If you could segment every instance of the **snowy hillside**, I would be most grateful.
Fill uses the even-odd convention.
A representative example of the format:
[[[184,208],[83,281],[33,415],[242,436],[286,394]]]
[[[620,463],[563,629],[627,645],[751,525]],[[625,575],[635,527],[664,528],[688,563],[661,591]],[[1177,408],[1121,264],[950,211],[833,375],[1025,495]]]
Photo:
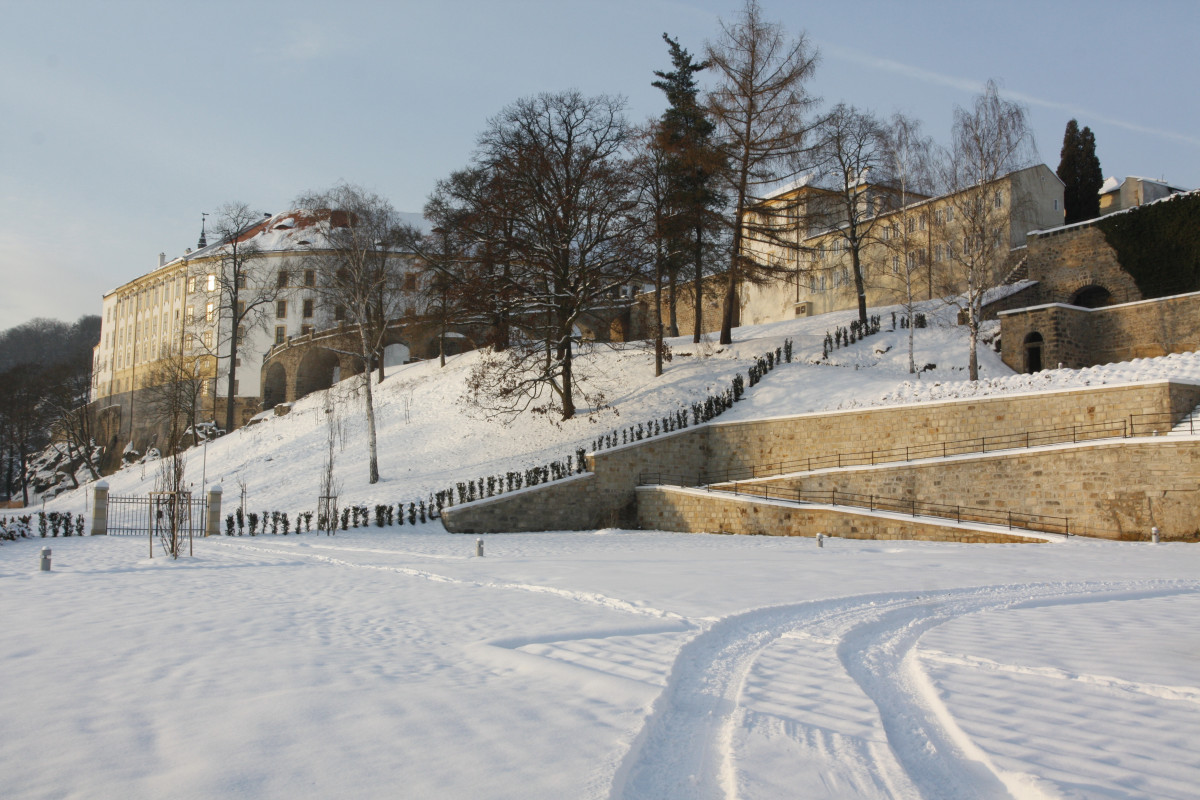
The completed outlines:
[[[1034,375],[1014,375],[989,346],[980,347],[981,381],[966,380],[966,329],[953,324],[953,310],[933,302],[925,307],[931,326],[915,330],[917,366],[937,365],[917,378],[907,372],[907,329],[890,330],[892,308],[871,309],[884,322],[880,333],[822,356],[824,334],[855,319],[851,312],[735,329],[735,344],[720,348],[713,337],[696,346],[686,337],[670,341],[674,356],[660,379],[653,376],[652,354],[640,342],[618,347],[598,345],[578,360],[577,369],[587,374],[590,388],[602,392],[609,406],[564,423],[547,420],[544,415],[526,415],[508,423],[485,419],[464,401],[465,380],[478,354],[468,353],[449,359],[445,369],[426,361],[392,369],[377,392],[381,482],[372,487],[366,483],[365,424],[355,378],[332,388],[340,444],[336,468],[345,502],[368,506],[416,500],[458,482],[564,459],[608,431],[663,417],[728,387],[735,374],[745,375],[756,357],[794,341],[793,362],[779,366],[720,419],[748,419],[815,411],[1127,382],[1161,377],[1200,382],[1200,354],[1186,354],[1076,370],[1050,370]],[[299,400],[287,416],[274,417],[188,452],[186,478],[194,486],[221,484],[229,499],[246,489],[249,506],[257,509],[314,510],[326,446],[325,392]],[[142,494],[153,489],[159,467],[153,463],[131,466],[107,478],[113,495]],[[86,489],[62,495],[46,507],[75,512],[86,511]],[[998,323],[986,323],[984,339],[989,342],[998,332]]]
[[[486,536],[484,558],[475,557],[475,538],[450,535],[431,524],[302,536],[219,537],[197,540],[194,557],[147,559],[145,536],[80,537],[0,543],[0,785],[5,798],[416,798],[638,800],[697,798],[872,800],[1195,798],[1200,775],[1193,744],[1200,736],[1196,617],[1200,610],[1200,547],[1070,539],[1041,545],[971,545],[799,538],[607,530]],[[459,480],[567,456],[605,431],[667,413],[723,388],[758,355],[794,340],[795,360],[774,370],[722,419],[1162,377],[1200,380],[1200,358],[1189,355],[1094,369],[1013,376],[990,351],[980,353],[985,381],[966,383],[964,330],[942,322],[917,331],[917,362],[938,364],[915,381],[907,372],[906,331],[885,331],[820,358],[826,328],[851,321],[849,313],[743,329],[729,349],[677,340],[666,376],[654,379],[648,352],[600,348],[583,360],[613,407],[561,425],[526,417],[506,426],[473,417],[460,401],[473,355],[398,368],[381,386],[381,485],[366,485],[362,425],[350,386],[335,387],[341,434],[338,473],[352,503],[396,502]],[[189,453],[188,479],[222,483],[230,500],[244,483],[251,508],[313,508],[326,438],[324,396],[312,396],[280,416]],[[132,494],[153,486],[155,464],[110,476],[113,494]],[[76,491],[47,507],[83,511],[86,494]],[[41,545],[53,547],[53,571],[37,570]]]

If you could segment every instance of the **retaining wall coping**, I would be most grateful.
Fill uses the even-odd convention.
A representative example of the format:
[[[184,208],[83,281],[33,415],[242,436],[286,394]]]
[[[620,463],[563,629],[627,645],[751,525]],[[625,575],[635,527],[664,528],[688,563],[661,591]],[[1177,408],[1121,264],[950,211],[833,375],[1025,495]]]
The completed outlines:
[[[1123,309],[1135,306],[1144,305],[1162,304],[1167,301],[1190,298],[1200,298],[1200,292],[1191,292],[1155,298],[1133,301],[1094,308],[1089,308],[1063,303],[1051,303],[998,312],[997,316],[1006,316],[1053,308],[1064,308],[1076,311],[1091,312],[1100,312]]]
[[[915,521],[947,528],[1037,539],[1049,543],[1067,542],[1069,536],[1051,535],[1024,529],[1010,529],[1004,526],[979,523],[961,522],[947,518],[902,513],[845,506],[806,502],[801,504],[774,499],[714,492],[687,487],[641,486],[635,491],[642,492],[665,492],[680,493],[712,500],[747,505],[759,504],[795,510],[820,510],[851,516],[871,517],[904,522]]]
[[[507,500],[525,494],[563,485],[581,480],[591,479],[595,477],[595,473],[587,472],[555,480],[551,480],[532,486],[524,486],[519,489],[505,492],[489,497],[445,507],[442,513],[453,513],[460,509],[475,509],[499,501]]]
[[[713,420],[699,423],[690,423],[686,428],[647,437],[639,441],[629,442],[604,448],[596,451],[586,451],[585,456],[603,456],[628,449],[632,449],[650,443],[655,443],[670,438],[688,434],[694,431],[714,424]],[[690,418],[690,406],[687,410]],[[623,429],[628,429],[628,424]],[[605,432],[611,432],[611,428]]]
[[[778,422],[818,417],[825,417],[912,408],[934,408],[964,404],[1010,400],[1016,398],[1038,397],[1076,393],[1092,394],[1111,390],[1174,384],[1181,385],[1200,386],[1200,381],[1173,377],[1150,380],[1100,384],[1052,389],[993,394],[933,401],[917,401],[893,404],[808,412],[799,414],[724,421],[714,420],[703,424],[715,428]],[[964,385],[971,381],[962,381]]]
[[[861,464],[796,471],[768,476],[735,480],[739,484],[752,484],[767,483],[790,478],[894,469],[927,465],[933,463],[943,464],[957,462],[995,460],[1015,457],[1025,454],[1037,454],[1057,451],[1120,448],[1132,445],[1167,445],[1200,442],[1200,433],[1186,434],[1163,434],[1156,436],[1141,436],[1070,443],[1066,442],[1026,447],[1017,447],[984,452],[965,453],[908,460],[899,460],[869,464]],[[721,482],[722,485],[736,482],[731,480]]]

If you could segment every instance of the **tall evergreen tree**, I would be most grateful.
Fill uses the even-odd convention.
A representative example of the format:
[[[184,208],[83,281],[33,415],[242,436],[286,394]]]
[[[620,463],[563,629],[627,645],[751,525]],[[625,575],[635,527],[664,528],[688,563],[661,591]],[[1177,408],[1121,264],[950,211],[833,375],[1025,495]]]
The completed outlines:
[[[1072,118],[1066,126],[1057,175],[1064,183],[1064,195],[1065,223],[1069,224],[1099,217],[1099,193],[1103,180],[1099,162],[1095,152],[1095,138],[1089,127],[1084,127],[1081,131],[1076,120]]]
[[[699,88],[695,76],[710,67],[710,61],[695,62],[691,54],[665,32],[662,37],[669,46],[673,69],[668,72],[654,71],[659,79],[651,84],[666,94],[669,106],[662,116],[657,131],[655,146],[664,154],[664,165],[668,183],[666,203],[672,212],[663,232],[666,238],[669,320],[668,335],[677,336],[677,280],[683,265],[691,265],[695,308],[694,342],[700,339],[705,246],[714,231],[713,212],[722,205],[723,199],[715,186],[723,159],[713,140],[715,126],[697,100]]]
[[[1100,164],[1095,149],[1095,137],[1089,126],[1085,126],[1081,132],[1081,155],[1079,181],[1081,199],[1080,210],[1082,215],[1081,219],[1092,219],[1100,216],[1100,197],[1099,193],[1103,185],[1103,177]]]

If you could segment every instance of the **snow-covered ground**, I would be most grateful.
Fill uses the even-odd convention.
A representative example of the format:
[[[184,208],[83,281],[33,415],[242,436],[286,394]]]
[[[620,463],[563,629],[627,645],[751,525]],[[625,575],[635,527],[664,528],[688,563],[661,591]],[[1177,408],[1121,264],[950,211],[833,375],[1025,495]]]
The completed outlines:
[[[54,539],[53,572],[37,572],[38,542],[0,546],[4,622],[0,627],[0,783],[4,797],[237,798],[355,797],[480,798],[1195,798],[1200,776],[1194,745],[1200,735],[1200,632],[1200,547],[1083,541],[1041,545],[958,545],[799,539],[611,531],[487,536],[485,558],[474,558],[475,538],[408,529],[407,533],[360,531],[336,536],[222,538],[197,542],[195,558],[148,560],[144,538]]]
[[[966,545],[773,538],[616,531],[488,536],[485,558],[474,558],[475,538],[450,535],[430,524],[338,534],[198,539],[192,559],[148,559],[144,537],[73,538],[0,544],[0,796],[13,797],[795,798],[1193,798],[1200,779],[1193,746],[1200,734],[1198,547],[1068,540],[1040,545]],[[932,306],[933,327],[917,331],[917,364],[938,364],[915,381],[907,371],[906,330],[890,331],[890,309],[877,309],[886,330],[820,360],[824,332],[853,318],[841,314],[740,329],[732,348],[677,339],[665,377],[655,379],[645,350],[600,348],[582,361],[613,407],[560,425],[526,417],[505,427],[473,416],[460,400],[474,354],[457,357],[443,371],[428,362],[395,369],[380,387],[381,484],[366,485],[362,426],[349,385],[338,386],[342,500],[366,505],[412,499],[455,482],[566,457],[604,432],[656,417],[723,389],[760,354],[794,340],[795,361],[773,370],[722,421],[868,405],[1170,377],[1200,381],[1200,357],[1188,356],[1015,377],[991,351],[981,351],[983,382],[965,382],[965,332]],[[323,395],[300,400],[290,414],[224,437],[189,455],[186,477],[197,485],[223,483],[227,507],[245,485],[249,510],[313,509],[327,437]],[[157,466],[147,463],[108,477],[113,494],[136,494],[153,487]],[[87,491],[61,495],[47,509],[86,511]],[[54,571],[38,572],[38,549],[52,546]]]

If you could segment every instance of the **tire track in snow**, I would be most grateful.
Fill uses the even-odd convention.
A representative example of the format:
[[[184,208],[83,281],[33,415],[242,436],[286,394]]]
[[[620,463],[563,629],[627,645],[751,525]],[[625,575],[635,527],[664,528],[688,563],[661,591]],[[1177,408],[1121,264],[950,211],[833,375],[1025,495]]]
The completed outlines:
[[[1000,773],[957,727],[921,671],[913,650],[925,631],[965,614],[994,609],[1155,597],[1200,591],[1200,583],[1151,582],[1075,583],[981,587],[935,592],[888,593],[761,609],[721,619],[682,648],[663,692],[614,777],[610,800],[631,800],[656,797],[736,798],[739,790],[732,740],[745,712],[738,706],[744,684],[758,656],[777,639],[789,634],[836,642],[837,654],[845,670],[877,707],[887,738],[889,753],[864,743],[856,746],[841,742],[829,766],[843,773],[848,784],[870,788],[873,795],[910,798],[1008,797],[1013,789],[1046,795],[1029,776]]]

